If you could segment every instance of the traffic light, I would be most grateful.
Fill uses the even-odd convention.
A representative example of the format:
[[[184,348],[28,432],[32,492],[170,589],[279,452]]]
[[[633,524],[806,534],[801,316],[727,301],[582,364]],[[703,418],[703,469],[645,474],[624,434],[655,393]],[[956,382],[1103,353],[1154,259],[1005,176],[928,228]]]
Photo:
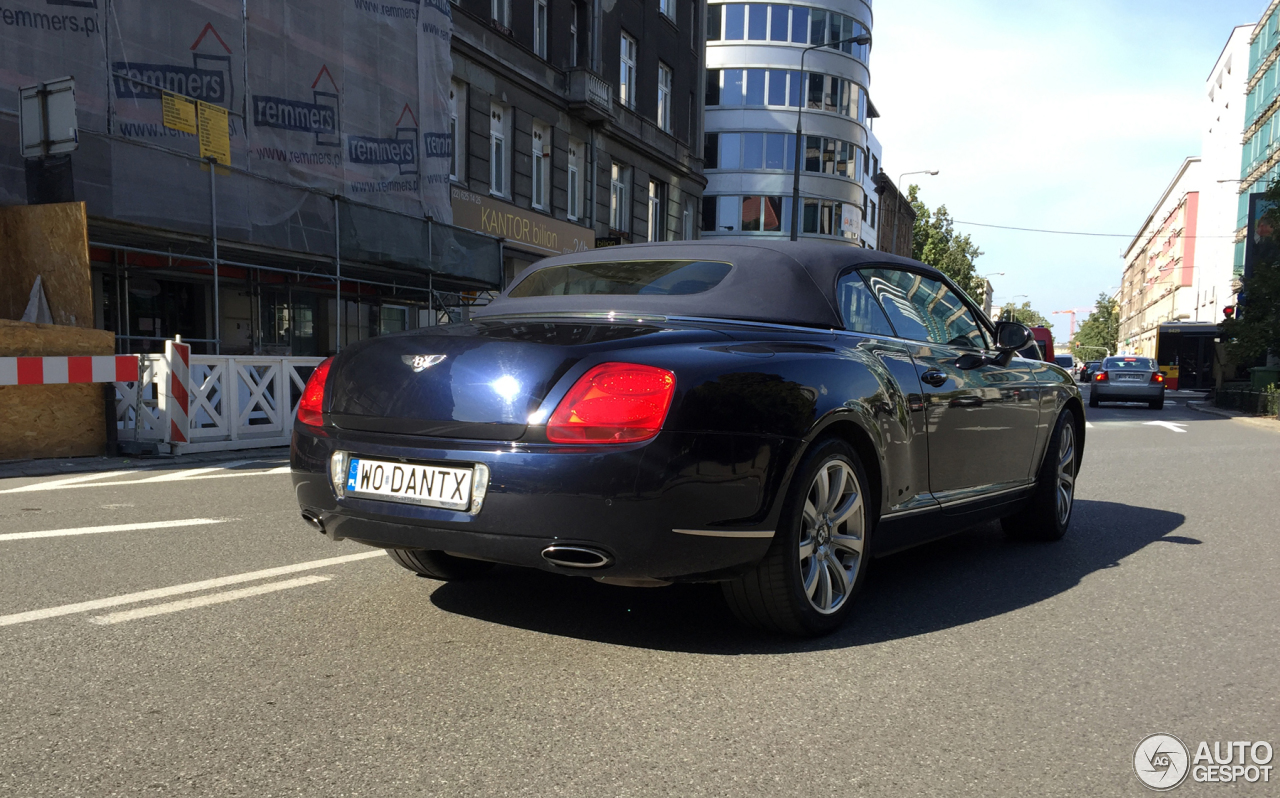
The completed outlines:
[[[1223,313],[1225,318],[1229,319],[1233,318],[1235,311],[1235,307],[1230,305],[1223,307]]]

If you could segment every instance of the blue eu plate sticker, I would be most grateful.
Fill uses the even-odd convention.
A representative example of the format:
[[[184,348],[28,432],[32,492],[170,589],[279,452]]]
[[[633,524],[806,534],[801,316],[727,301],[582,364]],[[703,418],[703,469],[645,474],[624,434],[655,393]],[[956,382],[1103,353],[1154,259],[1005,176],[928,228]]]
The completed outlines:
[[[353,459],[350,461],[347,482],[347,490],[355,490],[359,464],[359,459]]]

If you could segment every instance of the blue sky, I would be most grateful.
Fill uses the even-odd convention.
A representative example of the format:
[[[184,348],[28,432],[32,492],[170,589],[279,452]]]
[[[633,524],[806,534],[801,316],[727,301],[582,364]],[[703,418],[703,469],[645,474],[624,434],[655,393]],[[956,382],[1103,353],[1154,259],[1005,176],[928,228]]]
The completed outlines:
[[[1134,235],[1186,156],[1199,154],[1205,81],[1234,26],[1256,22],[1269,0],[943,0],[875,0],[870,94],[881,115],[873,127],[884,149],[884,170],[896,181],[900,172],[938,168],[940,175],[905,178],[921,185],[923,199],[931,208],[945,203],[954,219],[1000,225]],[[957,225],[957,231],[969,234],[985,253],[977,262],[978,273],[1006,272],[992,278],[997,303],[1022,294],[1055,323],[1055,338],[1066,336],[1067,316],[1050,316],[1049,311],[1091,306],[1100,292],[1112,292],[1119,285],[1126,238],[1092,238],[1025,233]]]

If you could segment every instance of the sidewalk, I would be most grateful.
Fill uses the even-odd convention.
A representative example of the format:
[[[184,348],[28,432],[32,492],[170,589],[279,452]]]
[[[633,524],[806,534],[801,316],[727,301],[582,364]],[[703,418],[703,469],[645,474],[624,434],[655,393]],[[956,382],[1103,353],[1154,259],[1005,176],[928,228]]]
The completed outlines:
[[[273,447],[256,449],[199,453],[183,455],[153,455],[147,456],[63,458],[10,461],[0,461],[0,479],[20,477],[34,477],[119,470],[170,465],[175,468],[185,468],[238,460],[273,460],[288,459],[289,447]]]
[[[1218,408],[1207,401],[1194,402],[1189,400],[1186,405],[1189,409],[1206,414],[1239,421],[1275,431],[1280,431],[1280,419],[1270,416],[1260,416],[1247,414],[1240,411]]]

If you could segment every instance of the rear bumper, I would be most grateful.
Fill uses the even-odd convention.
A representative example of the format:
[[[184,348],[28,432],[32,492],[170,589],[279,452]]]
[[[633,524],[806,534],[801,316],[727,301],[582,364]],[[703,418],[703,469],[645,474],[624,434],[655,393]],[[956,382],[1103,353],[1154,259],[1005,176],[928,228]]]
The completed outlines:
[[[1094,397],[1102,401],[1148,401],[1164,397],[1165,388],[1163,384],[1140,383],[1128,384],[1117,381],[1105,383],[1092,383],[1090,387]]]
[[[294,432],[291,454],[295,491],[300,507],[319,518],[328,534],[380,547],[442,550],[493,561],[569,574],[685,580],[712,579],[730,575],[759,560],[767,550],[776,527],[784,473],[800,443],[783,438],[743,435],[664,433],[644,444],[580,447],[450,440],[299,427]],[[351,497],[337,499],[328,474],[330,456],[335,449],[383,459],[449,464],[484,463],[491,472],[484,504],[477,514]],[[551,544],[583,545],[604,551],[613,559],[608,567],[593,569],[565,569],[545,561],[540,552]]]

